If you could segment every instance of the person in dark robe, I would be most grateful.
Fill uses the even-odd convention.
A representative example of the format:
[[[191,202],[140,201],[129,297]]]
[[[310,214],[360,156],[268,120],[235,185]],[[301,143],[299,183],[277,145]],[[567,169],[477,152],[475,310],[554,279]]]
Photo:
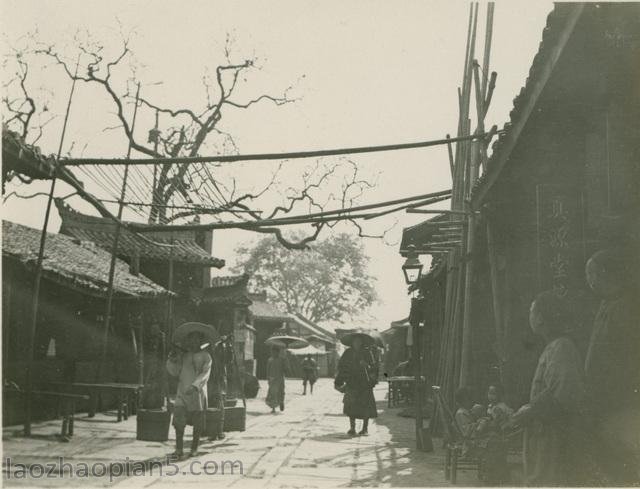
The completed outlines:
[[[520,408],[506,424],[506,428],[523,427],[525,431],[524,442],[524,474],[526,486],[571,486],[584,484],[585,470],[588,458],[583,450],[587,444],[584,423],[585,391],[581,358],[575,345],[566,334],[568,321],[566,303],[551,290],[537,295],[530,308],[530,325],[534,333],[542,337],[546,345],[539,359],[532,383],[529,403]]]
[[[284,411],[285,405],[284,401],[285,397],[285,376],[288,371],[288,364],[284,356],[286,353],[282,352],[280,348],[274,346],[271,350],[271,356],[268,361],[267,366],[268,392],[267,391],[266,403],[271,409],[271,413],[275,413],[278,406],[280,411]]]
[[[310,354],[308,354],[303,361],[301,367],[302,367],[303,387],[303,395],[306,395],[307,389],[307,384],[309,384],[310,389],[310,393],[313,394],[313,387],[317,379],[317,364],[312,358]]]
[[[374,355],[369,348],[364,348],[363,335],[354,335],[351,343],[351,347],[346,350],[339,360],[338,371],[334,381],[335,388],[344,393],[343,404],[343,413],[349,417],[350,423],[348,435],[352,436],[356,435],[356,419],[363,419],[362,428],[359,435],[368,435],[368,419],[378,417],[372,388],[377,384],[378,374],[378,364]]]
[[[598,459],[600,467],[611,484],[627,485],[640,482],[640,306],[640,294],[633,273],[632,261],[627,259],[621,250],[604,250],[593,255],[586,264],[586,279],[593,291],[601,297],[601,303],[595,319],[585,361],[585,372],[589,398],[593,413],[595,434],[599,448]]]

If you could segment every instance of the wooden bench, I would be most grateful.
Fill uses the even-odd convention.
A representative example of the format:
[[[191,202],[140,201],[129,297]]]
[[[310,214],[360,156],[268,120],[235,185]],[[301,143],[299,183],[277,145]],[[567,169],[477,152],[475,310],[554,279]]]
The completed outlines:
[[[56,413],[57,417],[62,416],[62,422],[60,435],[64,438],[73,436],[74,432],[74,420],[76,409],[76,402],[83,400],[88,400],[90,396],[68,393],[64,393],[55,391],[33,390],[32,397],[51,397],[56,399]],[[6,391],[16,393],[20,395],[26,395],[22,389],[11,387]]]
[[[140,401],[140,392],[143,388],[143,384],[116,383],[89,383],[77,382],[71,383],[56,382],[48,384],[57,387],[86,392],[90,401],[88,417],[94,417],[97,410],[102,409],[98,404],[98,398],[100,393],[106,391],[115,391],[117,398],[117,422],[128,419],[129,414],[135,414],[138,405]],[[131,404],[131,397],[134,397],[134,402]]]

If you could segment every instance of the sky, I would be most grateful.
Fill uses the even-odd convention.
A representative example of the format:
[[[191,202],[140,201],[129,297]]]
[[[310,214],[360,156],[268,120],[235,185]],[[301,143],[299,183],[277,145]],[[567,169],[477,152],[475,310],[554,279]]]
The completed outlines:
[[[121,47],[120,32],[130,33],[132,55],[113,76],[123,90],[128,71],[134,68],[144,97],[162,106],[201,108],[206,100],[201,78],[222,62],[226,39],[230,37],[233,62],[255,57],[259,69],[251,70],[239,85],[236,100],[245,102],[265,93],[281,94],[287,87],[294,103],[278,106],[263,101],[246,110],[226,109],[219,127],[232,136],[240,153],[291,151],[389,144],[438,139],[457,131],[457,87],[461,85],[469,7],[469,3],[460,1],[337,1],[284,0],[277,2],[245,1],[189,1],[2,0],[3,52],[32,43],[23,36],[37,30],[34,39],[56,47],[71,61],[77,56],[73,35],[88,36],[103,43],[105,57],[117,55]],[[495,11],[490,69],[499,74],[487,121],[488,126],[507,122],[513,99],[526,79],[552,2],[497,1]],[[451,182],[446,147],[352,156],[359,173],[377,185],[359,198],[360,204],[390,200],[450,188]],[[425,216],[398,213],[363,225],[366,232],[374,235],[389,230],[383,239],[363,239],[380,302],[363,312],[353,322],[381,329],[408,315],[409,303],[401,267],[404,260],[398,253],[402,228],[421,222]],[[101,91],[87,84],[76,86],[62,153],[80,157],[124,157],[127,141],[118,130],[104,130],[115,124],[114,108]],[[58,115],[45,129],[38,143],[44,153],[57,153],[70,84],[60,67],[37,58],[32,59],[27,86],[47,103],[47,114]],[[260,164],[248,162],[215,169],[220,178],[235,179],[241,189],[254,190],[263,187],[278,163]],[[25,200],[12,197],[3,204],[3,218],[41,229],[47,198]],[[284,161],[279,185],[259,202],[267,210],[283,200],[279,192],[299,184],[302,173],[316,164],[315,160]],[[214,255],[226,259],[229,268],[236,263],[235,247],[260,237],[245,231],[223,230],[214,232]],[[137,138],[144,141],[154,122],[151,111],[139,111]],[[7,186],[7,190],[25,195],[48,190],[47,182]],[[478,58],[483,50],[486,3],[480,5],[476,52]],[[318,192],[319,199],[335,192],[340,183],[337,179]],[[67,201],[76,209],[89,213],[95,212],[77,197]],[[60,220],[54,208],[48,231],[58,232]],[[342,225],[328,232],[357,232],[352,226]],[[71,193],[64,183],[55,192],[60,196]],[[11,65],[4,65],[3,81],[11,77]],[[322,165],[341,163],[338,158],[327,158]],[[212,155],[224,149],[214,145],[208,147]],[[446,209],[446,202],[432,206]],[[428,267],[428,256],[420,257]]]

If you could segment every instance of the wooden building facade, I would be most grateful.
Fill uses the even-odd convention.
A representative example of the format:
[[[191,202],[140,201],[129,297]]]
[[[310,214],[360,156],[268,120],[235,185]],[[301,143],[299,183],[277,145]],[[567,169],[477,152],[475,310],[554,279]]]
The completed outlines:
[[[472,251],[465,257],[473,268],[470,295],[464,298],[470,308],[470,369],[469,386],[481,400],[489,382],[503,381],[509,402],[517,406],[527,401],[531,379],[542,345],[529,328],[528,314],[531,301],[542,290],[553,289],[568,298],[575,316],[569,331],[583,354],[585,350],[598,300],[589,291],[584,278],[584,267],[589,255],[600,249],[616,247],[624,249],[631,258],[630,267],[640,261],[640,63],[640,7],[636,4],[557,4],[548,17],[542,39],[524,87],[515,99],[513,110],[471,195],[471,210],[476,211]],[[457,371],[461,362],[461,330],[440,330],[440,341],[439,363],[435,370],[436,381],[444,385],[450,401],[459,382]],[[437,335],[441,308],[456,292],[447,290],[447,274],[458,271],[446,268],[434,283],[429,272],[420,287],[425,299],[425,313],[436,318],[434,331]],[[405,230],[400,252],[406,253],[408,244],[419,246],[430,241],[434,222],[442,216]],[[444,378],[446,361],[454,373]],[[429,305],[428,294],[441,298]]]
[[[110,254],[91,243],[62,235],[48,233],[47,238],[35,341],[35,378],[38,383],[55,382],[96,382],[104,343],[104,326]],[[25,372],[29,348],[34,274],[41,234],[38,230],[3,220],[2,253],[3,259],[2,292],[3,378],[22,388],[25,384]],[[138,346],[146,329],[150,329],[157,320],[155,312],[166,308],[167,299],[170,293],[144,276],[130,274],[128,265],[118,259],[115,274],[112,330],[108,334],[107,353],[104,374],[108,381],[136,383],[140,379],[141,352]],[[7,390],[3,399],[3,421],[5,425],[22,423],[23,401]],[[52,415],[50,404],[37,403],[35,416],[40,418]]]

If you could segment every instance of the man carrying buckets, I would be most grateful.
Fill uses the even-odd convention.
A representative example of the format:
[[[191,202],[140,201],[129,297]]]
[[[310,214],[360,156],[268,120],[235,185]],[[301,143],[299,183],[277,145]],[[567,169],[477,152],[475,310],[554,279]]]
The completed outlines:
[[[184,458],[183,446],[184,432],[187,425],[193,425],[193,435],[190,456],[197,455],[199,439],[204,427],[205,415],[207,407],[207,384],[211,372],[212,358],[206,350],[209,345],[217,339],[218,335],[214,327],[199,323],[185,323],[176,329],[173,338],[174,347],[170,353],[166,366],[169,374],[178,378],[178,384],[173,416],[173,423],[176,433],[176,450],[172,457],[176,459]]]

